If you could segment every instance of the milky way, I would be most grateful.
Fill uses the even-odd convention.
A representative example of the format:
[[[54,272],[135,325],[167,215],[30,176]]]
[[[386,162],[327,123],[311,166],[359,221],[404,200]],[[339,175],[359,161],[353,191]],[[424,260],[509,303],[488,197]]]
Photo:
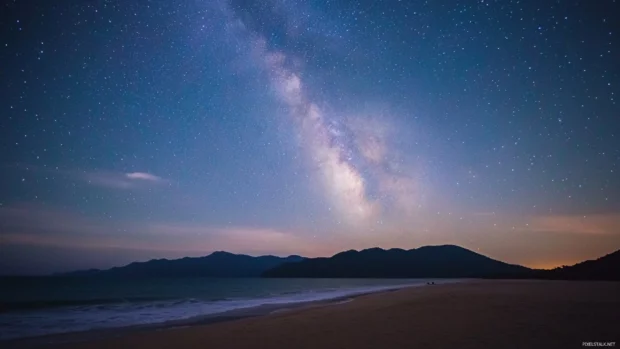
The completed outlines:
[[[381,211],[386,209],[397,210],[399,214],[409,213],[414,207],[414,203],[418,196],[414,180],[415,172],[394,171],[394,165],[389,162],[388,153],[396,152],[387,146],[385,130],[391,127],[371,118],[367,119],[354,115],[344,122],[338,122],[307,95],[302,77],[304,72],[292,62],[296,60],[284,52],[270,49],[265,39],[259,35],[248,30],[240,19],[235,17],[228,8],[224,11],[231,22],[227,25],[238,29],[234,33],[236,40],[239,36],[247,38],[251,57],[259,67],[266,71],[275,94],[287,107],[289,115],[294,121],[300,142],[307,151],[307,158],[318,171],[318,175],[323,187],[322,192],[333,206],[335,216],[350,224],[374,224],[382,221]],[[370,198],[367,187],[370,180],[375,182],[376,194]],[[371,167],[365,177],[358,167]],[[354,162],[354,156],[358,158],[357,166]]]

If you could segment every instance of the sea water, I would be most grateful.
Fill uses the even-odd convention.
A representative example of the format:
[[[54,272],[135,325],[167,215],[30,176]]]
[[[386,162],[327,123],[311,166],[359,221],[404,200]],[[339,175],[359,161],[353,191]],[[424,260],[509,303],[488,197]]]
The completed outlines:
[[[53,334],[166,323],[207,317],[237,310],[268,306],[281,307],[309,302],[342,299],[356,295],[397,289],[412,286],[424,285],[430,280],[416,279],[297,279],[237,278],[217,279],[209,278],[118,280],[87,278],[30,278],[3,280],[0,289],[0,340],[32,337]]]

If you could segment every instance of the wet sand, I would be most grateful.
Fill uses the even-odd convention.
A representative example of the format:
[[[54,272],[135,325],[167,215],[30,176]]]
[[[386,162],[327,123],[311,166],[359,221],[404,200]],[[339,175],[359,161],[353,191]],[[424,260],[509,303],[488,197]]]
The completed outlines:
[[[320,348],[459,348],[582,348],[582,342],[617,342],[620,338],[620,282],[521,281],[495,281],[490,280],[417,287],[359,297],[350,302],[284,311],[265,316],[245,318],[232,321],[162,330],[141,331],[123,334],[117,337],[61,344],[50,344],[43,347],[60,349],[137,348],[157,349],[162,348],[285,348],[289,349]]]

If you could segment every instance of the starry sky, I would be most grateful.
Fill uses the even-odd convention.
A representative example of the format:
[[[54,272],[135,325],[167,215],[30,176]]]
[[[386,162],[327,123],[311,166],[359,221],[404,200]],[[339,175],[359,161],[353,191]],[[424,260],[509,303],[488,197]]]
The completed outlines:
[[[341,250],[380,247],[412,248],[432,244],[456,244],[504,261],[543,269],[595,258],[620,248],[620,27],[618,1],[458,0],[433,1],[169,0],[78,0],[56,1],[4,1],[1,12],[0,93],[0,272],[31,274],[120,265],[137,260],[205,255],[217,249],[249,254],[328,256]]]

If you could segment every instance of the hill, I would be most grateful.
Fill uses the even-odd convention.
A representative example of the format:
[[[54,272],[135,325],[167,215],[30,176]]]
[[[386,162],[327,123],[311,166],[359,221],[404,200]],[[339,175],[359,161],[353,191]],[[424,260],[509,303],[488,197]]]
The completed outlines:
[[[482,277],[503,274],[521,275],[528,273],[532,270],[522,266],[508,264],[482,255],[458,246],[450,245],[427,246],[409,250],[397,249],[386,250],[379,248],[368,249],[360,251],[352,250],[339,253],[330,258],[322,258],[306,259],[298,262],[282,264],[263,273],[263,277],[299,277],[322,278],[467,278]]]
[[[125,266],[104,270],[92,269],[56,275],[76,277],[240,277],[325,278],[481,278],[528,279],[597,280],[620,280],[620,250],[597,259],[549,270],[531,269],[498,261],[464,248],[452,245],[441,246],[427,246],[409,250],[372,248],[360,251],[352,250],[342,252],[328,258],[305,258],[298,256],[281,257],[271,256],[255,257],[219,251],[203,257],[188,257],[173,260],[159,259],[143,262],[135,262]]]
[[[203,257],[188,257],[173,260],[157,259],[144,262],[135,262],[122,267],[116,267],[105,270],[93,269],[60,274],[56,276],[89,277],[258,277],[265,271],[284,263],[301,261],[304,257],[296,256],[281,257],[271,256],[262,256],[256,257],[219,251]]]
[[[539,278],[576,280],[613,280],[620,281],[620,250],[619,250],[594,260],[590,260],[579,263],[572,266],[565,266],[542,272]]]

